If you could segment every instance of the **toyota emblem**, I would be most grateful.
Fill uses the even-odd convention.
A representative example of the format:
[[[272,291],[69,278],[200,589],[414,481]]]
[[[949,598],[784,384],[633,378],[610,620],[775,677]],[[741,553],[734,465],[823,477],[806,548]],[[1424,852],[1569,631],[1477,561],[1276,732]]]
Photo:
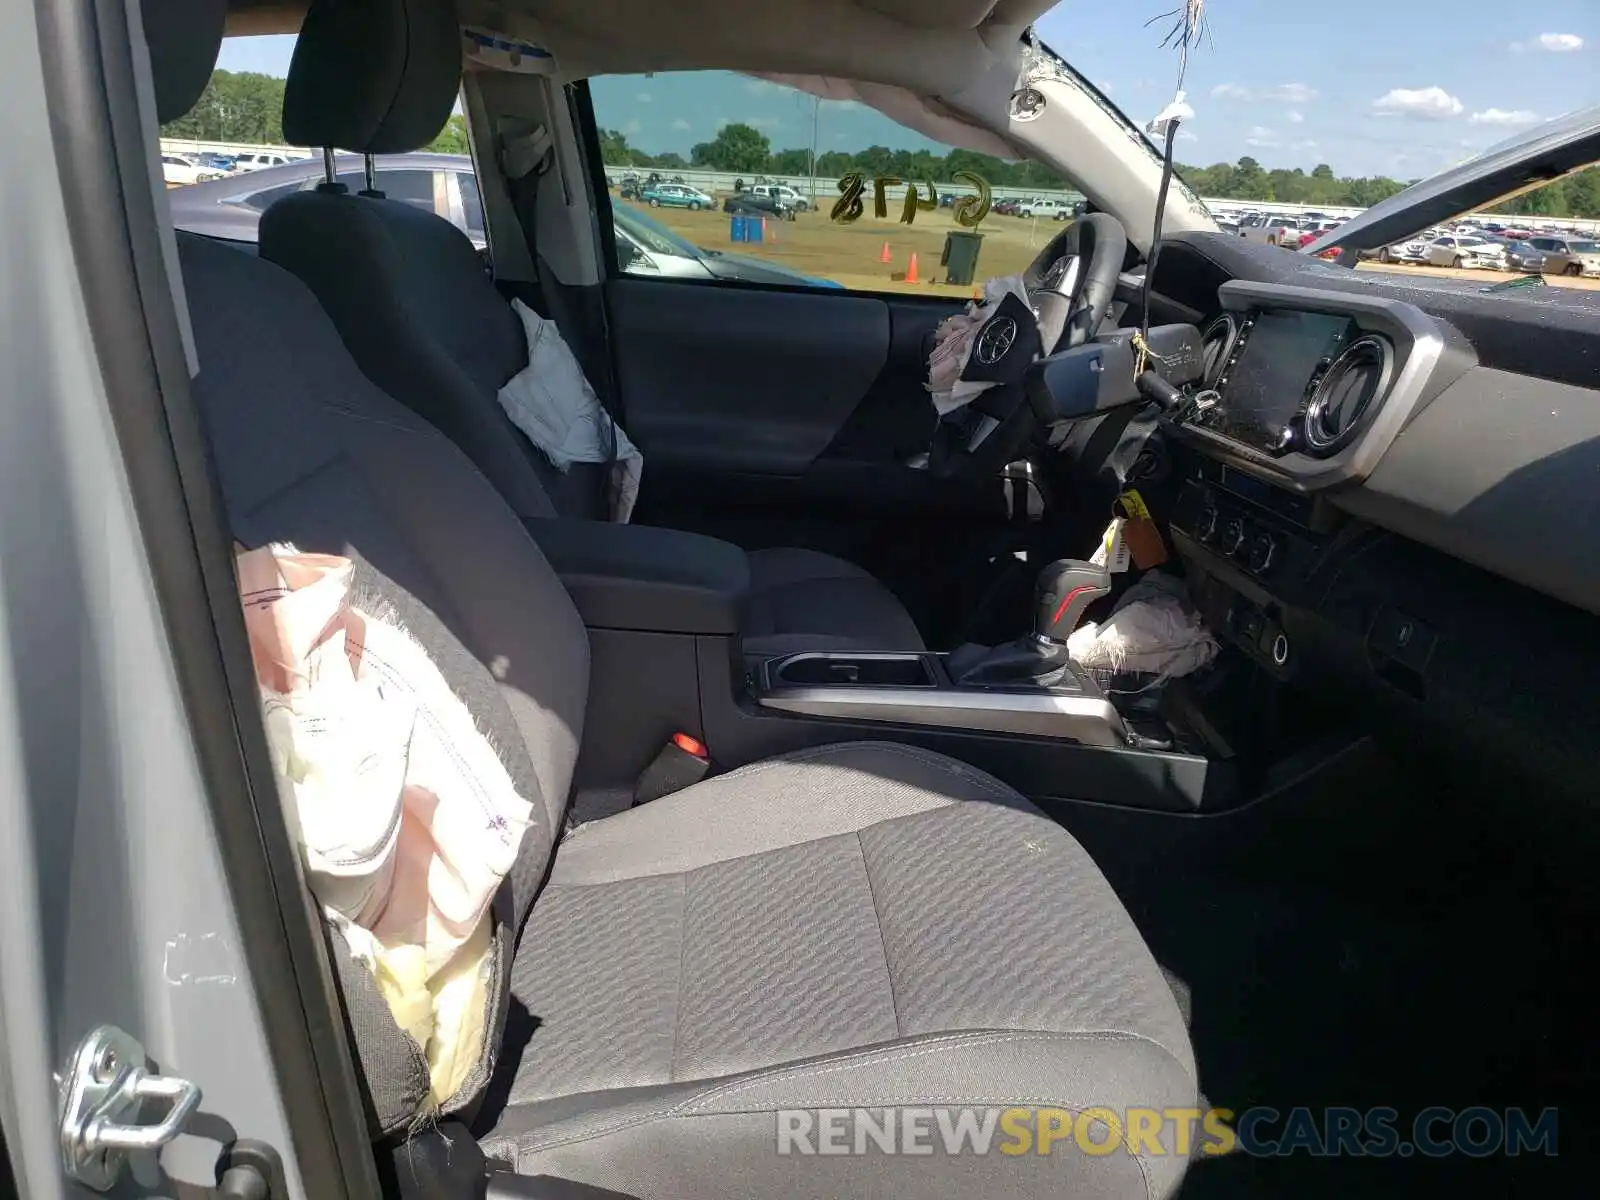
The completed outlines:
[[[980,333],[976,347],[976,358],[981,365],[994,365],[1008,353],[1015,341],[1018,331],[1017,321],[1009,317],[996,317]]]

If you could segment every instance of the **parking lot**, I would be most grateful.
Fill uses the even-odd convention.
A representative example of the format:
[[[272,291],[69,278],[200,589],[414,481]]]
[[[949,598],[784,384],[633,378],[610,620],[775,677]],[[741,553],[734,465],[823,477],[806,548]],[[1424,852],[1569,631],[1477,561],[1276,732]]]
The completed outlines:
[[[946,233],[959,228],[949,208],[919,212],[911,227],[897,222],[898,202],[890,204],[890,218],[875,219],[868,204],[868,214],[849,226],[830,222],[827,210],[800,213],[794,221],[767,220],[765,241],[758,246],[732,242],[729,217],[722,212],[661,208],[649,209],[651,216],[700,247],[770,259],[812,275],[828,278],[853,289],[970,296],[972,287],[945,285],[939,260]],[[990,215],[978,230],[984,237],[976,275],[977,281],[1021,272],[1050,237],[1062,229],[1060,222]],[[1480,279],[1485,283],[1512,278],[1508,273],[1384,264],[1363,263],[1359,269]],[[1600,278],[1549,276],[1546,281],[1553,286],[1600,289]],[[918,283],[904,280],[912,253],[918,257]],[[879,261],[887,242],[892,260],[886,264]]]

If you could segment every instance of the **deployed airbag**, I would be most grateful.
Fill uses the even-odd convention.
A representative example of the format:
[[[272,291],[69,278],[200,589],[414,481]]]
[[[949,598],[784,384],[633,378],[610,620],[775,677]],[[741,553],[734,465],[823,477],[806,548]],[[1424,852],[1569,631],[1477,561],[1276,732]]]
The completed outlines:
[[[509,417],[558,470],[565,472],[575,463],[611,463],[609,498],[611,520],[628,522],[637,499],[644,457],[600,403],[575,356],[560,335],[555,324],[539,315],[515,298],[511,305],[524,326],[529,363],[500,389],[497,399]]]

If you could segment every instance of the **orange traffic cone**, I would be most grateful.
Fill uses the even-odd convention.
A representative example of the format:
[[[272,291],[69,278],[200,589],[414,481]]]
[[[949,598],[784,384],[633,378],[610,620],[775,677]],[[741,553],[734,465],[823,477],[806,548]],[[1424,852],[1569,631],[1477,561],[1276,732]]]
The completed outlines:
[[[879,261],[884,264],[888,264],[892,262],[892,256],[889,242],[885,241],[882,248]]]
[[[905,282],[910,283],[919,283],[917,254],[914,251],[910,256],[908,267],[905,277]]]

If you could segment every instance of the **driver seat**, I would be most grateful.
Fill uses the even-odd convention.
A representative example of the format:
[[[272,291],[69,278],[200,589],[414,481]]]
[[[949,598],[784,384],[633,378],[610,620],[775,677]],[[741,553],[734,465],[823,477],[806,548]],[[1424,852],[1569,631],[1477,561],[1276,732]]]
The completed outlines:
[[[499,387],[528,364],[521,322],[494,284],[471,241],[456,226],[434,213],[378,196],[306,191],[283,197],[264,212],[258,237],[261,256],[291,271],[312,289],[365,375],[456,443],[497,489],[538,540],[543,520],[606,520],[599,464],[558,472],[509,419],[496,400]],[[409,152],[427,144],[447,118],[460,86],[460,37],[452,5],[379,0],[354,6],[317,1],[310,6],[296,45],[285,92],[283,128],[289,142],[376,154]],[[870,573],[842,558],[785,546],[747,553],[750,583],[743,633],[747,649],[773,654],[806,649],[904,650],[924,648],[921,636],[902,603]],[[386,48],[401,48],[397,61],[385,58]]]

